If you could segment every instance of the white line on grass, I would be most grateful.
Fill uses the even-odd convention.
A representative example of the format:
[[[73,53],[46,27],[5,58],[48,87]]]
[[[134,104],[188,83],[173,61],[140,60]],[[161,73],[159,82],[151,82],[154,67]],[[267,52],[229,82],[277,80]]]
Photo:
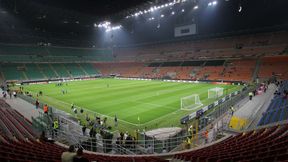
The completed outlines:
[[[92,111],[88,109],[82,107],[82,109],[93,114],[95,114],[95,113],[100,115],[103,116],[113,119],[114,119],[114,117],[102,114],[95,111]],[[50,97],[45,95],[42,95],[48,98],[54,100],[58,100],[56,101],[65,105],[71,106],[72,103],[65,102],[61,100],[59,100],[55,98]],[[129,124],[136,126],[140,125],[139,124],[135,124],[121,119],[118,119],[118,120],[123,122]],[[78,107],[79,108],[81,107],[74,104],[74,106]]]
[[[126,120],[118,119],[120,121],[124,123],[125,123],[135,126],[143,126],[144,124],[148,124],[160,119],[161,119],[170,115],[179,111],[181,111],[181,109],[177,109],[177,110],[170,113],[164,115],[160,117],[156,118],[152,120],[150,120],[147,122],[139,124],[135,124],[127,121]],[[113,119],[115,118],[109,115],[111,115],[115,113],[110,113],[106,115],[99,113],[98,112],[89,110],[89,109],[84,108],[82,109],[93,114],[95,114],[95,113],[100,115],[103,116]],[[175,109],[173,107],[167,106],[156,104],[146,102],[136,101],[131,101],[129,102],[133,102],[137,103],[150,105],[155,106],[159,106],[171,108]],[[65,105],[66,105],[70,106],[71,104],[72,103],[65,102],[61,100],[51,97],[44,95],[46,97],[50,99],[57,100],[57,102],[62,103]],[[207,93],[206,90],[205,92],[199,93],[198,94],[199,96],[205,93]],[[201,101],[205,102],[203,101],[209,100],[208,98]],[[75,106],[79,107],[80,106],[75,105]],[[232,88],[229,90],[233,89],[235,88]],[[203,104],[202,108],[204,106]],[[175,91],[177,91],[176,89]],[[168,93],[170,93],[169,91]],[[152,96],[154,96],[153,94]]]

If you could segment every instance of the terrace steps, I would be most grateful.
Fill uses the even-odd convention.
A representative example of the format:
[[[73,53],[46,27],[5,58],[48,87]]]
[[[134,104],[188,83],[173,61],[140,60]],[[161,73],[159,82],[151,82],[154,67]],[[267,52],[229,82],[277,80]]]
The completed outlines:
[[[22,71],[22,73],[24,77],[25,80],[28,80],[27,73],[26,75],[25,71]]]
[[[59,76],[59,75],[56,70],[55,70],[51,64],[49,64],[50,70],[51,68],[53,72],[54,70],[54,72],[58,78]]]
[[[63,68],[67,73],[69,77],[73,77],[71,73],[68,69],[64,64],[61,64],[61,65]]]
[[[41,74],[43,75],[45,79],[48,79],[47,75],[46,75],[40,67],[39,64],[36,64],[36,66]]]
[[[86,75],[88,76],[89,75],[86,71],[81,65],[82,64],[77,64],[79,67],[85,74]]]

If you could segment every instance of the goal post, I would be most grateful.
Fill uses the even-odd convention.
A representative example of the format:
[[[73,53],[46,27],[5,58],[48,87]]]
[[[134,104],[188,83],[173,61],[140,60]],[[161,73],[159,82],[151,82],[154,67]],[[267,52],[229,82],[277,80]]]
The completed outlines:
[[[215,88],[209,89],[208,90],[208,96],[209,100],[211,98],[217,98],[222,96],[223,94],[224,88],[216,87]]]
[[[194,94],[189,96],[183,97],[181,99],[181,110],[191,110],[196,109],[202,106],[203,105],[198,94]]]

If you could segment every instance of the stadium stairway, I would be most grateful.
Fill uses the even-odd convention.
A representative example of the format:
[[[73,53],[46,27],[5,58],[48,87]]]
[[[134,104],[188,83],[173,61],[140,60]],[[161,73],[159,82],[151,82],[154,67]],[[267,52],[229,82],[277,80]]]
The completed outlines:
[[[25,101],[20,98],[19,97],[10,99],[9,97],[5,99],[5,102],[9,104],[10,106],[21,114],[28,120],[31,122],[32,122],[32,117],[35,118],[37,118],[39,116],[39,112],[43,113],[42,109],[38,109],[36,110],[34,105],[31,104]],[[0,99],[3,99],[2,95],[1,96]],[[1,89],[0,92],[2,94],[2,91]]]
[[[254,126],[255,126],[255,122],[259,122],[254,120],[260,118],[256,116],[258,116],[262,114],[262,112],[266,110],[268,105],[270,104],[270,99],[274,92],[276,88],[277,87],[273,84],[270,84],[268,88],[265,94],[264,92],[263,94],[254,96],[252,100],[247,102],[239,109],[235,112],[234,113],[232,117],[230,122],[229,127],[236,130],[242,130],[249,127]]]
[[[83,72],[87,77],[89,75],[86,71],[81,65],[82,64],[77,64],[79,68],[83,71]]]
[[[58,78],[60,76],[53,66],[51,65],[53,64],[49,64],[50,69],[55,73]]]
[[[43,75],[45,79],[48,79],[47,75],[46,75],[39,65],[40,64],[36,64],[37,70],[39,70],[39,72]]]

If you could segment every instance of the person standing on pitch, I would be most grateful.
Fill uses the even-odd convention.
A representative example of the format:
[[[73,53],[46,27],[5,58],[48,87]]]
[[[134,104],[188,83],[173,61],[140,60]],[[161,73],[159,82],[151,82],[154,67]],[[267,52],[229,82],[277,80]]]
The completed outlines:
[[[114,121],[115,127],[119,126],[118,125],[118,120],[116,115],[115,114]]]

